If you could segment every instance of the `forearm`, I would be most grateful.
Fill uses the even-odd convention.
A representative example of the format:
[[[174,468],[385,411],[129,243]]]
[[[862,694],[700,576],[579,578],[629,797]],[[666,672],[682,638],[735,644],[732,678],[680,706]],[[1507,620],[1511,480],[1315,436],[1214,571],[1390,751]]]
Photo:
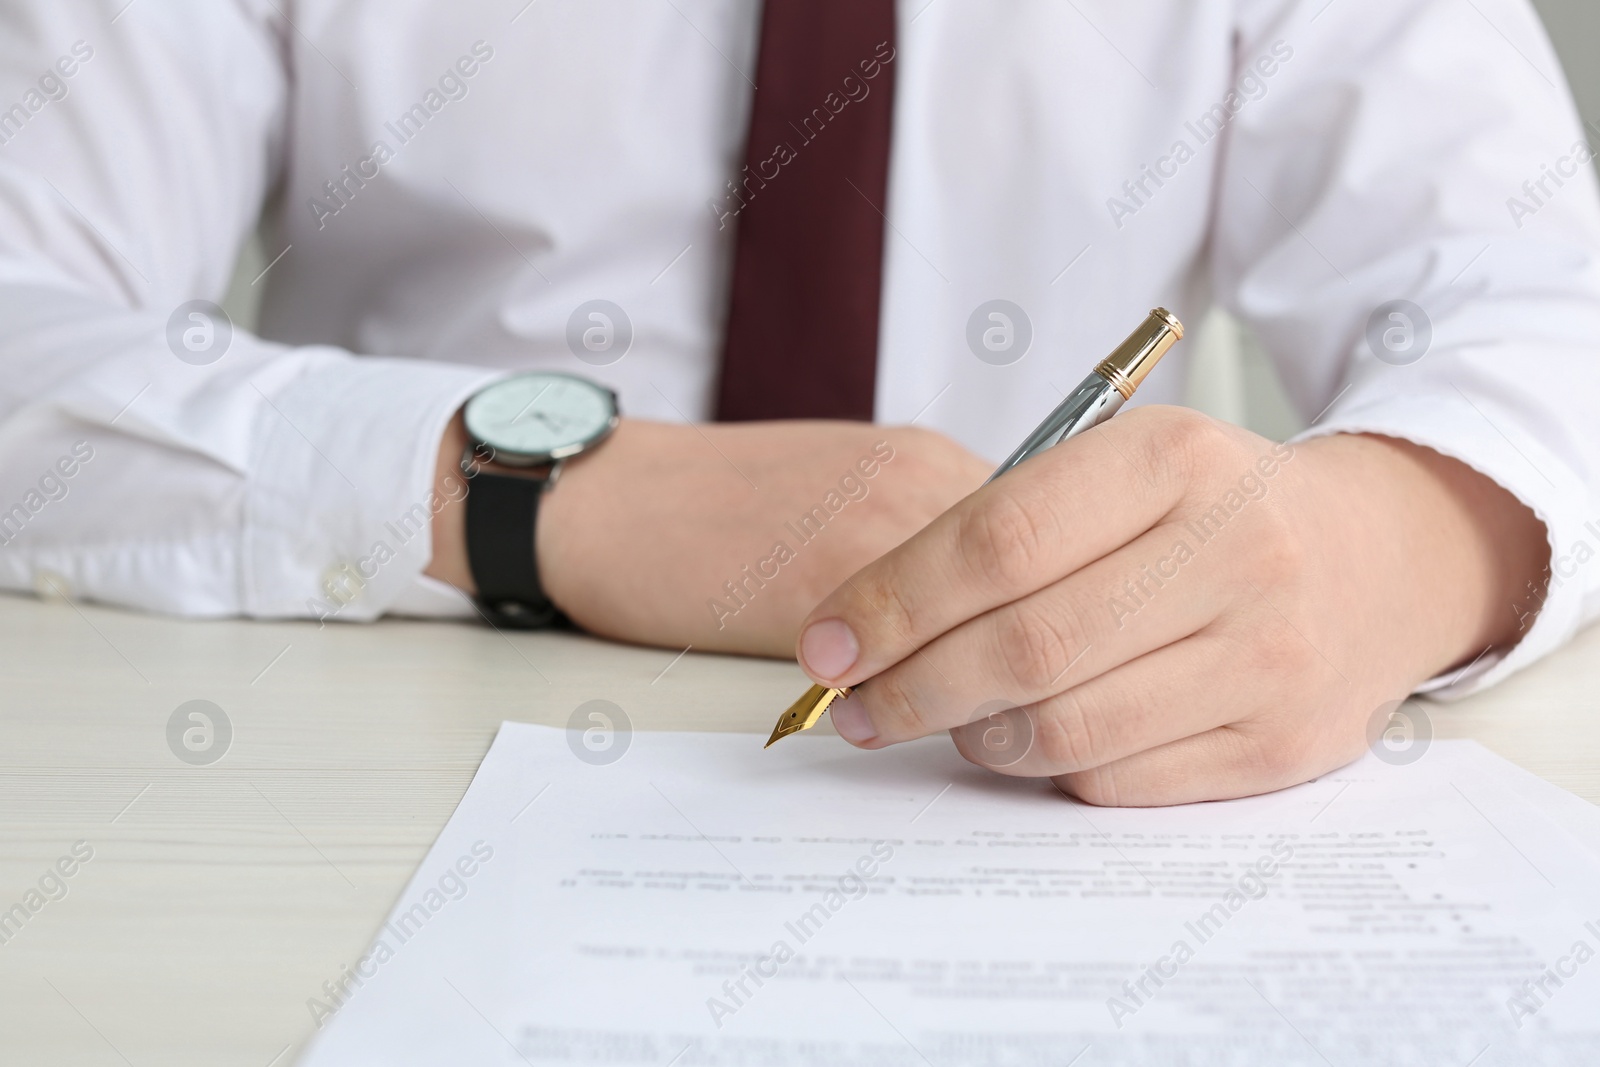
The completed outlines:
[[[31,591],[47,571],[74,597],[181,615],[372,619],[398,598],[425,566],[432,448],[422,446],[489,372],[422,361],[360,357],[324,346],[295,347],[271,343],[238,330],[209,365],[182,361],[168,348],[164,314],[125,308],[70,286],[0,284],[0,373],[9,382],[11,408],[0,415],[0,511],[10,516],[0,554],[0,588]]]
[[[535,550],[544,594],[580,627],[599,636],[667,647],[766,655],[788,655],[800,618],[826,591],[915,532],[982,482],[988,465],[947,439],[925,431],[848,422],[797,421],[696,426],[624,418],[613,433],[593,450],[568,461],[538,507]],[[473,585],[465,544],[465,508],[458,500],[433,515],[433,555],[424,573],[471,592]],[[436,499],[449,499],[446,479],[457,479],[467,436],[458,416],[443,434],[435,452]]]

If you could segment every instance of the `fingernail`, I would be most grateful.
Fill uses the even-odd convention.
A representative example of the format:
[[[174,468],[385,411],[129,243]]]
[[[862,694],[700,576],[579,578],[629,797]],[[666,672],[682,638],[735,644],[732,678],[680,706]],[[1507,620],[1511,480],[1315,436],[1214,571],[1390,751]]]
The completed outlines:
[[[826,619],[811,624],[803,633],[800,643],[800,653],[803,666],[813,677],[824,680],[837,679],[854,665],[859,655],[859,647],[854,634],[844,621],[837,619]]]
[[[837,733],[851,743],[860,744],[873,740],[877,735],[874,727],[864,708],[861,704],[847,700],[841,703],[836,703],[831,710],[833,724]]]

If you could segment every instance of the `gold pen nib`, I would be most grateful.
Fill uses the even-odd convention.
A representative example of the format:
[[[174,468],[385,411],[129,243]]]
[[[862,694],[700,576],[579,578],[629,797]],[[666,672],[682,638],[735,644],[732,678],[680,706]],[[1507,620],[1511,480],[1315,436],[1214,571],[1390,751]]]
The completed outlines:
[[[813,684],[779,719],[771,736],[764,747],[769,747],[779,739],[809,729],[816,724],[834,700],[849,695],[852,691],[851,687],[839,688],[829,688]]]

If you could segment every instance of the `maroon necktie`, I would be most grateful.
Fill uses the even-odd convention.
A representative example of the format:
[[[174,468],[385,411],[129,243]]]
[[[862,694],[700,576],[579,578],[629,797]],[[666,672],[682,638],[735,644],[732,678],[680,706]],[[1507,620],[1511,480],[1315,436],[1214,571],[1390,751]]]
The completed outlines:
[[[718,419],[841,418],[871,420],[873,415],[888,163],[893,98],[895,21],[893,0],[765,0],[755,92],[743,169],[730,186],[719,210],[725,225],[737,226],[733,281],[717,408]]]

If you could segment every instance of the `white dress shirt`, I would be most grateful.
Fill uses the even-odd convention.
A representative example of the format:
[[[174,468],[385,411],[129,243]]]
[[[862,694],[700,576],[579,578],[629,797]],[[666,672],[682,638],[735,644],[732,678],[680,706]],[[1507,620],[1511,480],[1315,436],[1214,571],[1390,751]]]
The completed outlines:
[[[709,418],[731,262],[728,183],[740,175],[760,7],[745,0],[12,0],[0,9],[0,584],[192,616],[310,616],[347,564],[370,572],[340,619],[442,609],[435,583],[420,579],[430,540],[393,523],[427,498],[440,432],[467,395],[510,369],[583,372],[618,389],[625,414],[673,421]],[[1214,300],[1247,322],[1271,353],[1312,434],[1365,430],[1413,440],[1465,461],[1510,490],[1548,524],[1556,574],[1543,609],[1513,652],[1479,662],[1454,690],[1482,685],[1553,649],[1600,605],[1600,425],[1600,201],[1579,122],[1552,50],[1526,0],[1077,0],[903,0],[893,68],[895,101],[876,417],[933,427],[998,460],[1154,305],[1196,322]],[[207,323],[179,311],[186,301],[221,298],[241,246],[265,212],[269,244],[260,336],[236,330],[219,360],[183,361],[184,331],[203,349]],[[568,318],[593,298],[624,308],[634,340],[619,362],[591,367],[567,347]],[[968,318],[993,298],[1020,305],[1032,327],[1028,353],[1005,366],[979,360],[967,343]],[[1375,308],[1401,298],[1423,308],[1432,344],[1416,363],[1380,362],[1365,337]],[[1183,346],[1140,391],[1139,402],[1174,402],[1183,394]]]

